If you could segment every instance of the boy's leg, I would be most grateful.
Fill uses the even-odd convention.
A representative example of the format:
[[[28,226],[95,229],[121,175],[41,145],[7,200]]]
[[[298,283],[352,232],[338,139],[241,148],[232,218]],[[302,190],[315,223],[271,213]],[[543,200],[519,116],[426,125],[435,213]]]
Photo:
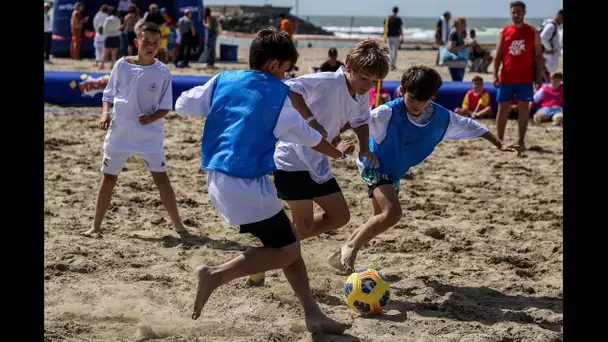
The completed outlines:
[[[154,155],[142,155],[146,167],[151,173],[154,181],[159,191],[161,200],[174,226],[177,233],[182,234],[190,234],[184,226],[180,217],[173,188],[172,187],[167,173],[166,162],[164,154],[156,154]]]
[[[316,236],[345,226],[350,220],[350,214],[348,206],[344,197],[343,193],[340,191],[327,195],[313,198],[313,201],[319,205],[322,208],[323,212],[314,214],[314,222],[312,230],[310,231],[310,235],[302,236],[302,239]]]
[[[88,235],[95,234],[101,232],[101,224],[109,207],[113,190],[117,182],[117,176],[121,170],[129,155],[128,153],[114,153],[110,151],[104,151],[104,153],[101,170],[100,170],[103,174],[102,180],[98,191],[93,226],[83,234]]]
[[[552,120],[553,125],[559,126],[563,125],[563,113],[558,113],[554,115],[553,116],[551,120]]]
[[[519,138],[518,143],[522,148],[525,148],[525,136],[526,134],[530,116],[530,104],[533,100],[534,91],[532,83],[526,83],[517,85],[516,92],[516,96],[518,103],[518,108],[519,112],[518,123]]]
[[[218,287],[240,277],[250,274],[262,272],[274,269],[282,268],[288,281],[304,308],[307,328],[311,332],[341,333],[345,330],[346,326],[332,320],[323,314],[312,296],[309,285],[305,265],[301,257],[299,242],[294,233],[294,229],[282,209],[278,214],[266,220],[241,226],[241,233],[250,233],[260,239],[264,247],[258,248],[250,248],[244,253],[224,264],[216,267],[197,267],[198,287],[192,318],[197,319],[206,302],[213,291]]]
[[[375,237],[395,225],[401,219],[402,213],[398,197],[398,194],[393,185],[387,182],[382,182],[375,186],[372,192],[373,216],[361,226],[354,231],[338,253],[334,253],[328,260],[331,266],[346,272],[353,272],[357,254],[361,247],[370,241]]]
[[[454,111],[456,114],[467,117],[471,117],[471,112],[467,109],[460,108],[456,108]]]

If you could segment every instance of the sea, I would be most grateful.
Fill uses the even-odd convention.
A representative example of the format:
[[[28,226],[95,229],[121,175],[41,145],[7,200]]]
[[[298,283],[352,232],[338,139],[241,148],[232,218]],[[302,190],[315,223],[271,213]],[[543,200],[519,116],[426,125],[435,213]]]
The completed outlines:
[[[333,32],[337,38],[382,38],[384,17],[374,16],[313,16],[299,15],[301,19],[306,20],[328,31]],[[413,42],[430,43],[434,42],[435,28],[439,17],[432,18],[410,17],[401,17],[404,24],[404,40]],[[512,23],[511,18],[467,18],[467,30],[475,29],[478,43],[495,43],[501,28]],[[349,41],[328,41],[298,40],[298,45],[309,45],[323,47],[353,47],[357,42]],[[241,38],[221,37],[220,42],[249,45],[250,40]],[[538,28],[546,18],[526,18],[526,22]],[[560,28],[560,37],[563,33],[563,28]]]

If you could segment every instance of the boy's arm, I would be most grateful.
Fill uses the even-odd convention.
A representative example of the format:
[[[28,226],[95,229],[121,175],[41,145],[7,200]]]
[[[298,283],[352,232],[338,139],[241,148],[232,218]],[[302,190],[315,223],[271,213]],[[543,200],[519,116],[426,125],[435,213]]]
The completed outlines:
[[[460,116],[450,111],[450,122],[443,138],[447,140],[456,140],[471,139],[481,137],[490,142],[495,146],[502,151],[515,152],[513,151],[521,152],[519,146],[512,145],[505,147],[502,141],[495,136],[485,127],[474,120],[466,117]]]
[[[327,132],[318,122],[314,117],[312,113],[306,103],[303,96],[295,92],[290,90],[289,96],[294,108],[299,112],[301,116],[309,126],[317,131],[322,135],[324,140],[327,136]]]
[[[314,130],[306,124],[299,114],[292,106],[288,98],[286,100],[279,116],[276,127],[273,132],[275,137],[281,141],[308,146],[317,151],[336,159],[344,159],[346,156],[344,151],[354,149],[353,142],[342,141],[337,148],[332,145],[323,138],[320,133]]]
[[[117,75],[119,66],[123,63],[120,61],[114,65],[107,83],[102,94],[102,114],[99,122],[98,127],[103,130],[107,130],[112,119],[111,114],[111,110],[113,106],[114,98],[116,94],[117,84]]]
[[[209,112],[211,104],[213,85],[217,77],[217,75],[212,78],[204,85],[195,87],[182,93],[175,103],[175,111],[180,114],[206,117]]]

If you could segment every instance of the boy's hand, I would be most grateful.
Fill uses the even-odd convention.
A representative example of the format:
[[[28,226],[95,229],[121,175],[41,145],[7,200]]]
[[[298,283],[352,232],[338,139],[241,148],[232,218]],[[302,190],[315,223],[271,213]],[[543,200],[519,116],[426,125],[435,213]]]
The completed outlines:
[[[111,115],[109,114],[102,114],[102,115],[98,124],[98,127],[103,130],[107,130],[111,121]]]
[[[323,126],[320,125],[316,119],[312,119],[308,124],[309,126],[318,132],[323,136],[323,140],[327,138],[327,133]]]
[[[503,151],[504,152],[517,152],[519,156],[520,155],[523,153],[523,148],[520,146],[516,144],[508,145],[509,146],[504,146],[503,142],[500,142],[500,146],[498,146],[499,150]]]
[[[340,151],[345,154],[351,154],[354,152],[355,148],[355,144],[353,140],[342,140],[337,144],[336,148]]]
[[[379,162],[374,154],[369,151],[359,152],[359,153],[359,159],[366,167],[371,168],[375,168],[379,167]]]
[[[331,142],[331,143],[334,147],[338,146],[338,145],[342,140],[340,136],[341,135],[336,136]]]
[[[138,117],[139,121],[142,125],[146,125],[151,123],[155,121],[154,117],[152,115],[140,114]]]

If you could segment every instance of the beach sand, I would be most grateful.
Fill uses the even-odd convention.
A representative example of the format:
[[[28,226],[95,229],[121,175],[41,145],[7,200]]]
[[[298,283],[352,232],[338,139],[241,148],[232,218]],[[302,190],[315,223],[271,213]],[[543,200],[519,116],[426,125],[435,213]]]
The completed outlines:
[[[176,68],[172,62],[169,66],[171,73],[177,75],[214,75],[222,71],[230,69],[244,69],[248,68],[248,47],[239,47],[238,54],[238,62],[224,62],[218,61],[215,68],[207,68],[206,65],[199,63],[191,63],[191,68]],[[436,51],[422,51],[400,50],[398,54],[397,70],[389,72],[385,79],[399,81],[403,72],[409,67],[416,65],[427,65],[435,68]],[[312,67],[319,67],[327,58],[327,48],[312,47],[314,48],[298,48],[299,58],[297,64],[299,71],[295,73],[298,76],[312,72]],[[81,71],[88,72],[96,72],[100,70],[94,67],[94,60],[88,60],[75,61],[67,59],[53,59],[54,64],[50,65],[45,65],[45,70]],[[474,76],[479,75],[486,81],[492,82],[492,74],[484,74],[469,72],[467,71],[464,78],[465,81],[470,81]],[[436,67],[445,81],[451,81],[448,69],[444,67]],[[338,59],[343,62],[350,48],[338,48]],[[105,72],[110,71],[108,62]],[[560,67],[561,67],[563,59],[560,60]],[[492,71],[492,65],[488,70]]]
[[[217,265],[232,258],[255,240],[226,225],[209,201],[204,173],[200,169],[200,142],[204,120],[170,114],[166,119],[165,148],[169,171],[182,216],[198,236],[182,240],[173,230],[151,177],[138,157],[130,158],[121,172],[105,222],[103,239],[80,236],[92,223],[105,132],[96,128],[98,116],[45,114],[45,341],[409,341],[471,342],[476,341],[562,341],[563,318],[562,283],[563,167],[562,127],[530,125],[527,140],[529,150],[526,158],[498,151],[484,140],[442,142],[430,158],[413,168],[401,185],[400,199],[404,214],[401,222],[360,251],[357,266],[380,269],[391,281],[392,298],[382,315],[365,318],[356,315],[344,304],[343,287],[346,276],[336,275],[324,260],[372,213],[366,187],[360,179],[353,160],[332,161],[332,167],[351,210],[351,222],[336,233],[303,241],[302,247],[314,295],[325,312],[336,319],[353,324],[343,336],[311,335],[305,331],[302,310],[280,270],[268,272],[265,287],[247,289],[244,279],[237,279],[215,291],[197,322],[190,319],[196,285],[193,269],[200,264]],[[432,52],[401,52],[399,66],[434,63]],[[92,71],[90,61],[72,63],[56,58],[53,69]],[[517,141],[516,122],[510,121],[507,130],[508,142]],[[495,132],[492,121],[482,122]],[[196,67],[176,72],[199,71]]]

